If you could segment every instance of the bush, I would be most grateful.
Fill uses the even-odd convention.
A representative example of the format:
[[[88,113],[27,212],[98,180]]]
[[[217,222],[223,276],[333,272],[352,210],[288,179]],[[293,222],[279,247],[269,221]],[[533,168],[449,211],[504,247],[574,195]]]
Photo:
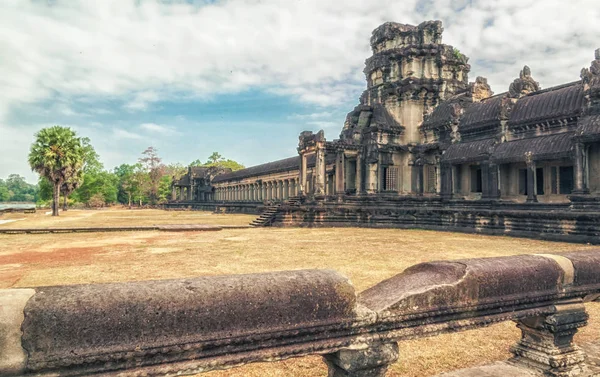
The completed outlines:
[[[104,206],[105,202],[104,197],[101,193],[96,193],[98,194],[94,194],[88,201],[88,205],[93,208],[99,208]]]

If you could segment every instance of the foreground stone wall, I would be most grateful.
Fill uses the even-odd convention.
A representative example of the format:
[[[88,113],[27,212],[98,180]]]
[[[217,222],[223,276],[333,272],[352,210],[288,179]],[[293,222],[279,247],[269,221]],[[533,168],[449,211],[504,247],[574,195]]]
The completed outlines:
[[[431,262],[417,265],[357,295],[349,280],[334,271],[312,270],[174,280],[48,287],[0,290],[0,376],[78,376],[91,375],[114,376],[159,376],[192,374],[260,361],[271,361],[314,354],[323,355],[332,376],[385,376],[388,365],[399,359],[397,341],[485,326],[500,321],[515,320],[524,335],[511,349],[513,364],[530,371],[555,376],[591,376],[584,352],[571,341],[577,329],[588,324],[583,302],[600,296],[600,250],[553,255],[527,255],[497,258]]]

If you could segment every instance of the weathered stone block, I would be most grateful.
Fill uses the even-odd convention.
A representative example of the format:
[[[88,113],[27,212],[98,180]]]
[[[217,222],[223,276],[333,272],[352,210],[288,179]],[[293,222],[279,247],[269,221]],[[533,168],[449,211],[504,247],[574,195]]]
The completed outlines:
[[[398,358],[399,353],[397,343],[373,343],[371,344],[363,344],[351,349],[346,349],[324,356],[329,369],[328,377],[384,377],[390,364],[394,363]]]

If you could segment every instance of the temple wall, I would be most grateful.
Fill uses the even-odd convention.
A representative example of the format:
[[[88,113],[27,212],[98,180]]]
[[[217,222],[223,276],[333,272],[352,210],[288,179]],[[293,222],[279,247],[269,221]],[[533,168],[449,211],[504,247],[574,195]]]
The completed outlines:
[[[589,189],[591,194],[600,194],[600,144],[596,143],[591,145],[588,151],[588,164],[589,162],[588,175]]]
[[[273,226],[327,227],[371,227],[417,229],[424,229],[514,236],[550,240],[600,244],[600,212],[597,206],[595,211],[580,212],[571,210],[568,203],[492,203],[488,201],[456,200],[445,203],[436,198],[421,197],[375,198],[355,198],[347,197],[343,203],[333,201],[328,203],[317,205],[304,204],[301,208],[283,207],[277,214]]]

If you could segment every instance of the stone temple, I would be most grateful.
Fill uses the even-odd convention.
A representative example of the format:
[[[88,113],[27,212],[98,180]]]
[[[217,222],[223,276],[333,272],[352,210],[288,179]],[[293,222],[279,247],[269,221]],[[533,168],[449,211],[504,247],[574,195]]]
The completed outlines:
[[[417,26],[388,22],[373,31],[370,42],[373,54],[365,63],[366,88],[356,106],[347,116],[338,139],[328,141],[323,132],[313,133],[307,131],[300,133],[297,156],[232,172],[193,168],[181,179],[173,182],[173,198],[169,208],[194,208],[252,212],[268,211],[256,224],[317,226],[321,225],[348,226],[353,225],[411,227],[473,231],[595,242],[600,231],[600,159],[600,49],[596,50],[591,66],[581,70],[580,80],[542,90],[528,66],[522,68],[505,92],[494,94],[483,76],[470,83],[468,58],[453,47],[442,43],[442,25],[440,21],[426,21]]]

